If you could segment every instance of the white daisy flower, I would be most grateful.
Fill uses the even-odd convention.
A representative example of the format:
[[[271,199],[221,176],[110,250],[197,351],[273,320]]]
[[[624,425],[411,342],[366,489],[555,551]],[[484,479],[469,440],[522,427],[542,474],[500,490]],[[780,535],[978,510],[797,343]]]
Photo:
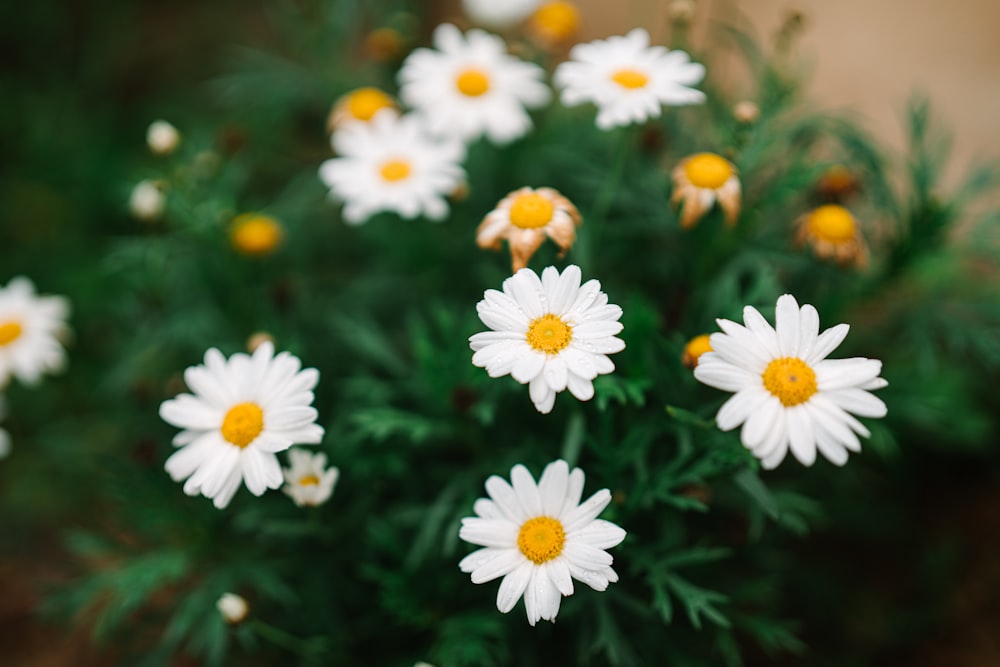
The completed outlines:
[[[0,459],[6,458],[10,454],[11,444],[10,437],[7,431],[1,428],[0,429]],[[6,417],[7,411],[6,404],[6,400],[4,396],[0,394],[0,422]]]
[[[44,373],[59,371],[65,364],[65,351],[60,340],[68,336],[69,330],[66,324],[70,308],[67,299],[57,296],[37,296],[32,282],[24,277],[15,277],[5,286],[0,288],[0,388],[6,387],[12,376],[27,384],[36,384]]]
[[[410,116],[399,116],[390,110],[382,110],[368,123],[351,123],[334,133],[331,141],[338,156],[321,164],[319,175],[330,189],[330,198],[345,202],[343,217],[347,223],[361,224],[380,211],[393,211],[405,218],[415,218],[421,215],[437,220],[443,219],[449,211],[445,197],[453,193],[464,181],[465,173],[459,163],[464,157],[464,147],[457,142],[436,139],[428,136],[417,118]]]
[[[697,379],[710,386],[735,393],[720,409],[716,417],[719,428],[728,431],[742,424],[741,441],[761,462],[763,469],[774,469],[784,458],[789,448],[801,463],[808,466],[814,464],[817,450],[836,465],[843,465],[848,457],[848,450],[860,452],[859,434],[867,438],[871,432],[851,414],[876,418],[885,416],[887,410],[883,401],[868,392],[887,386],[887,381],[880,377],[881,361],[863,358],[831,359],[826,358],[844,339],[849,329],[848,324],[839,324],[819,334],[819,315],[812,305],[799,307],[794,297],[786,294],[777,299],[776,326],[772,327],[757,310],[749,306],[744,309],[744,326],[724,319],[717,320],[724,333],[715,333],[710,336],[711,351],[703,353],[693,373]]]
[[[466,556],[459,564],[461,571],[471,573],[471,581],[479,585],[503,576],[497,595],[497,608],[507,614],[523,595],[528,621],[532,626],[540,619],[555,621],[562,597],[574,594],[573,578],[602,592],[619,577],[612,567],[613,558],[606,550],[621,543],[627,534],[620,526],[597,518],[611,500],[611,493],[603,488],[581,504],[585,475],[578,467],[570,471],[566,461],[558,460],[547,465],[538,484],[522,464],[511,469],[511,483],[495,475],[486,480],[485,487],[490,499],[481,498],[474,503],[475,517],[463,518],[459,536],[465,541],[484,547]]]
[[[704,65],[691,62],[688,54],[680,50],[671,51],[662,46],[650,46],[649,34],[643,29],[634,29],[626,35],[575,45],[570,52],[570,60],[559,65],[554,74],[555,85],[562,90],[561,102],[568,107],[593,102],[598,108],[597,127],[604,130],[640,122],[660,116],[662,105],[676,106],[702,103],[705,99],[704,93],[689,87],[698,83],[705,77]]]
[[[543,270],[541,280],[532,269],[522,269],[504,281],[501,291],[487,290],[477,306],[479,317],[492,331],[477,333],[470,337],[473,365],[486,369],[491,378],[509,374],[520,383],[529,385],[529,395],[537,410],[543,414],[551,411],[557,394],[567,388],[579,400],[590,400],[594,393],[592,380],[599,375],[614,372],[614,364],[606,355],[624,350],[625,343],[615,336],[624,328],[618,320],[623,313],[620,307],[609,303],[597,280],[589,280],[581,286],[581,272],[578,266],[570,265],[561,273],[552,265]]]
[[[526,19],[538,8],[543,0],[463,0],[463,8],[466,14],[476,23],[492,29],[500,30],[512,27]]]
[[[327,468],[327,456],[323,453],[314,453],[295,447],[288,452],[290,467],[282,470],[286,484],[281,489],[299,506],[317,506],[326,502],[331,496],[339,475],[339,469],[335,467]]]
[[[532,127],[532,121],[525,108],[536,108],[549,103],[551,93],[544,81],[545,71],[537,65],[522,61],[508,54],[505,43],[501,38],[479,30],[471,30],[464,34],[454,25],[442,24],[434,31],[435,50],[424,48],[417,49],[407,57],[399,72],[401,99],[423,116],[430,131],[435,134],[470,142],[484,135],[494,144],[505,144],[527,134]]]
[[[311,405],[319,374],[315,369],[301,370],[301,361],[286,351],[274,356],[273,344],[268,341],[261,344],[252,355],[238,353],[227,359],[215,348],[205,352],[204,364],[187,368],[183,378],[193,394],[182,394],[161,404],[159,414],[165,421],[184,430],[174,437],[173,444],[181,448],[166,460],[165,469],[175,481],[187,480],[183,491],[188,495],[202,495],[213,499],[217,509],[225,508],[242,482],[256,496],[282,485],[283,476],[276,454],[298,443],[316,444],[322,440],[324,430],[315,423],[317,412]]]

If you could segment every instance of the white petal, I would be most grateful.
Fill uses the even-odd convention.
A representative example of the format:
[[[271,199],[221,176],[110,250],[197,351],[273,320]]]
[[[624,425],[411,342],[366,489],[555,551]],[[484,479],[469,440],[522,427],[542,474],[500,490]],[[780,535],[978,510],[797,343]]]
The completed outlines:
[[[566,388],[568,380],[568,370],[565,362],[558,356],[548,358],[543,368],[543,372],[546,382],[551,389],[556,392],[562,391]]]
[[[471,581],[476,584],[486,583],[502,576],[506,576],[513,571],[526,559],[517,548],[493,550],[495,557],[480,565],[471,572]]]
[[[877,376],[881,371],[882,363],[878,360],[859,358],[824,360],[813,366],[819,391],[825,392],[850,387],[857,387],[867,383]]]
[[[605,489],[601,489],[595,493],[586,501],[575,509],[568,512],[561,518],[565,531],[569,533],[581,528],[595,519],[607,506],[611,500],[611,494],[609,490]]]
[[[880,418],[887,415],[887,407],[882,400],[865,390],[857,388],[846,388],[833,391],[824,392],[825,397],[846,411],[865,417]]]
[[[744,423],[769,397],[768,393],[758,388],[750,388],[741,390],[735,394],[722,405],[716,416],[716,421],[720,430],[729,431]]]
[[[535,379],[542,371],[546,362],[546,355],[536,350],[532,350],[515,361],[511,369],[510,374],[514,379],[523,384],[528,383]]]
[[[562,558],[547,562],[547,572],[555,587],[563,596],[571,596],[574,592],[574,587],[572,581],[572,577],[568,565]]]
[[[459,538],[476,545],[504,549],[510,548],[517,543],[518,525],[502,519],[487,519],[475,517],[462,518]]]
[[[511,469],[511,477],[513,489],[524,515],[534,517],[542,515],[542,503],[540,494],[534,479],[525,466],[518,464]]]
[[[773,430],[779,426],[779,418],[784,408],[776,397],[770,396],[762,403],[758,410],[750,415],[744,424],[741,433],[741,441],[747,447],[752,449],[764,441]]]
[[[810,466],[815,462],[816,454],[814,427],[808,411],[802,404],[787,408],[786,413],[791,452],[803,465]]]
[[[523,511],[512,486],[503,478],[493,475],[486,480],[485,487],[488,494],[498,508],[508,520],[519,525],[529,518]]]
[[[706,352],[699,358],[699,362],[694,371],[694,377],[704,384],[721,390],[734,392],[753,387],[758,387],[762,385],[761,375],[752,373],[744,368],[739,367],[723,360],[712,352]]]
[[[567,536],[568,539],[578,540],[592,547],[600,549],[606,549],[616,546],[622,542],[626,536],[626,531],[615,524],[601,519],[596,519]]]
[[[820,361],[826,358],[833,350],[837,348],[844,339],[849,331],[849,325],[845,324],[838,324],[819,335],[813,347],[810,351],[809,356],[802,359],[813,368]]]
[[[567,463],[562,459],[549,463],[545,468],[538,484],[539,493],[541,497],[542,510],[541,514],[545,516],[554,517],[560,516],[569,481],[569,469]]]
[[[801,326],[799,314],[799,307],[793,295],[786,294],[778,298],[775,315],[776,323],[775,327],[777,335],[779,350],[784,357],[799,357],[799,343],[801,331]]]
[[[610,554],[603,550],[595,548],[584,543],[576,541],[567,541],[563,550],[562,555],[570,564],[585,570],[589,570],[598,571],[612,564],[613,560]]]
[[[504,614],[510,612],[524,593],[535,570],[534,566],[530,561],[526,560],[513,571],[505,576],[499,587],[497,595],[497,609]]]

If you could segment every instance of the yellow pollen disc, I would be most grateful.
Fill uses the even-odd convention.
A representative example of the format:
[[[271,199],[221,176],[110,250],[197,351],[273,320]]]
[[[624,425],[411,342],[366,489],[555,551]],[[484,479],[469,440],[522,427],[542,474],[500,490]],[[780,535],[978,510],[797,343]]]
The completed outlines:
[[[358,89],[347,96],[346,107],[351,116],[360,121],[370,121],[377,112],[385,108],[391,108],[395,106],[392,98],[382,91],[375,88],[367,87]]]
[[[547,314],[534,320],[530,324],[526,335],[527,341],[534,349],[550,354],[554,354],[565,348],[572,340],[572,328],[560,318],[552,314]]]
[[[541,194],[531,192],[517,195],[509,211],[509,220],[514,226],[525,229],[543,227],[551,221],[555,208],[553,202]]]
[[[484,71],[477,69],[471,68],[463,71],[456,79],[456,88],[463,94],[470,97],[477,97],[486,93],[490,87],[490,80],[488,75]]]
[[[411,173],[411,167],[408,161],[396,159],[388,161],[383,164],[380,169],[380,174],[383,179],[388,182],[397,182],[407,179]]]
[[[842,243],[852,240],[855,235],[855,225],[854,218],[848,210],[838,205],[825,205],[815,209],[809,216],[808,223],[809,230],[814,238],[832,243]]]
[[[283,237],[283,230],[279,223],[271,217],[254,213],[241,214],[234,219],[230,234],[230,242],[236,250],[247,255],[263,255],[274,251],[280,243]]]
[[[715,153],[700,153],[691,156],[685,164],[684,170],[689,181],[698,188],[711,189],[717,189],[733,176],[733,168],[730,162]]]
[[[688,342],[685,347],[683,353],[683,361],[686,366],[693,368],[696,366],[701,355],[712,350],[710,342],[710,335],[704,334],[695,337]]]
[[[547,3],[538,9],[532,18],[532,25],[534,29],[545,37],[554,41],[563,41],[575,35],[579,29],[581,21],[580,12],[573,3],[559,0]]]
[[[247,402],[234,405],[225,415],[221,429],[222,436],[229,442],[242,448],[246,447],[257,438],[264,428],[263,419],[263,413],[260,407],[255,403]]]
[[[0,346],[5,346],[13,342],[21,336],[23,330],[22,327],[18,322],[11,321],[0,324]]]
[[[299,479],[299,485],[304,486],[311,486],[318,485],[320,481],[318,477],[314,475],[306,475]]]
[[[552,518],[543,516],[528,520],[521,526],[518,537],[518,546],[523,555],[536,564],[540,564],[558,557],[562,551],[565,541],[565,534],[561,522]]]
[[[625,68],[615,72],[611,77],[614,82],[623,87],[629,89],[635,89],[644,88],[648,83],[648,76],[645,74],[636,70]]]
[[[800,359],[792,357],[783,357],[771,361],[763,373],[762,377],[765,388],[772,394],[778,398],[785,407],[791,407],[806,402],[817,392],[817,386],[815,373],[807,364]]]

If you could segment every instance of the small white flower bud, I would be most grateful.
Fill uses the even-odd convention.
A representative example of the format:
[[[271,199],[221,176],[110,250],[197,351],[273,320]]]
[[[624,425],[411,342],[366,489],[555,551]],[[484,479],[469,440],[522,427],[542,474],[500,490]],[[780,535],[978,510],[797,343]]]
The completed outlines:
[[[146,137],[148,146],[154,154],[163,156],[168,155],[175,151],[180,142],[180,133],[173,125],[166,121],[162,120],[156,120],[148,126]]]
[[[249,605],[245,599],[238,595],[226,592],[216,602],[216,607],[227,623],[234,625],[238,624],[245,620],[249,612]]]
[[[134,187],[130,196],[128,205],[131,213],[134,217],[142,221],[151,222],[158,220],[162,216],[165,205],[165,196],[154,181],[145,180],[140,182]]]
[[[734,105],[733,110],[733,114],[737,121],[747,124],[755,122],[759,117],[760,113],[760,109],[758,104],[750,100],[743,100]]]

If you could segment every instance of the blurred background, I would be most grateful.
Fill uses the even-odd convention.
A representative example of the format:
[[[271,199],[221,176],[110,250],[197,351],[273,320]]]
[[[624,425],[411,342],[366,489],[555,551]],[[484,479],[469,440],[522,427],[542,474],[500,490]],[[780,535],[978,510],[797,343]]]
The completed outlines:
[[[146,168],[145,131],[152,119],[167,118],[180,128],[198,128],[207,112],[238,120],[238,110],[212,108],[221,75],[243,60],[249,47],[282,55],[285,44],[272,22],[269,2],[169,0],[41,0],[0,6],[0,88],[5,94],[0,116],[0,279],[16,275],[80,276],[79,266],[105,251],[103,238],[135,232],[126,205],[131,188]],[[898,533],[841,535],[818,531],[799,545],[801,561],[820,565],[796,573],[812,585],[826,577],[824,568],[853,571],[857,579],[848,595],[828,594],[841,608],[816,608],[814,597],[795,611],[814,655],[841,655],[840,665],[898,664],[919,667],[994,667],[1000,664],[1000,466],[994,424],[978,424],[974,444],[958,451],[925,451],[884,472],[870,510],[901,526]],[[816,108],[849,110],[885,145],[902,151],[904,106],[914,90],[926,92],[942,125],[954,136],[955,153],[945,169],[945,183],[956,183],[973,159],[1000,156],[1000,40],[1000,3],[990,0],[945,3],[920,0],[809,2],[702,0],[694,2],[582,0],[585,39],[616,34],[635,26],[648,27],[655,41],[667,38],[672,12],[691,12],[691,41],[699,50],[717,54],[714,82],[739,92],[746,75],[719,25],[740,26],[768,44],[794,15],[801,26],[792,50],[807,80],[806,95]],[[97,406],[84,404],[39,436],[41,450],[14,466],[0,461],[0,663],[17,667],[115,665],[114,644],[91,645],[89,618],[55,619],[45,608],[46,594],[70,583],[77,572],[65,554],[65,530],[100,524],[102,508],[79,505],[79,495],[61,493],[60,479],[84,477],[107,460],[44,461],[45,454],[69,450],[78,418],[93,432],[114,426],[91,422]],[[85,377],[102,377],[101,360],[114,355],[112,336],[102,343],[100,321],[69,356]],[[303,113],[291,132],[322,148],[322,118]],[[748,665],[809,665],[811,657],[774,659],[750,653]],[[131,455],[143,465],[160,466],[153,444],[138,442]],[[431,18],[458,17],[458,2],[424,3]],[[87,396],[87,390],[62,377],[51,383],[68,395]],[[220,122],[219,142],[238,144],[243,138]],[[109,286],[94,278],[94,284],[76,287],[93,295]],[[31,516],[12,510],[31,500]],[[39,413],[59,398],[39,398]],[[41,284],[41,292],[59,292],[60,284]],[[29,450],[35,443],[15,441],[15,448]],[[37,486],[48,478],[57,483],[41,491]],[[90,359],[79,354],[80,347],[97,352]],[[109,311],[102,318],[128,317]]]

